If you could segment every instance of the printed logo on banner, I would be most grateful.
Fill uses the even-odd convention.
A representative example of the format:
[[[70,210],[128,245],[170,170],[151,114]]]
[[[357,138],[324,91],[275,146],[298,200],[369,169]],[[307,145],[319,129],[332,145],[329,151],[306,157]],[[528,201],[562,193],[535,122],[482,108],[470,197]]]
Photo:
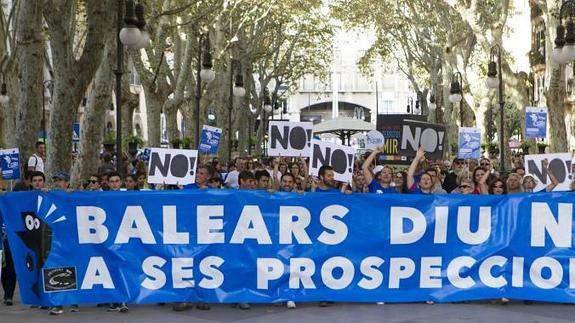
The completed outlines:
[[[525,137],[531,139],[542,138],[546,138],[547,120],[547,107],[526,107],[525,118]]]
[[[458,150],[458,158],[465,159],[479,159],[481,155],[481,148],[480,150],[481,142],[481,133],[479,128],[473,128],[459,127]]]
[[[222,129],[206,125],[204,125],[202,129],[200,145],[199,146],[199,151],[203,153],[207,153],[211,155],[217,154],[220,140],[222,132]]]
[[[43,278],[44,292],[48,292],[69,291],[77,289],[77,284],[76,267],[63,267],[61,268],[43,268]]]
[[[148,183],[155,184],[174,184],[187,185],[195,182],[195,175],[198,152],[197,150],[173,149],[151,148],[150,161],[148,171]]]
[[[270,121],[268,132],[269,136],[268,141],[268,148],[267,150],[268,156],[276,156],[293,157],[310,156],[313,127],[313,122],[296,122],[274,121]]]
[[[355,150],[353,147],[345,146],[313,139],[312,142],[312,153],[309,170],[309,175],[318,176],[319,168],[324,165],[328,165],[332,167],[334,171],[334,176],[335,180],[343,182],[351,182],[353,171]]]
[[[0,150],[0,169],[2,173],[2,179],[7,180],[15,180],[20,178],[20,157],[18,148],[14,148],[12,149],[6,149]]]
[[[572,156],[568,153],[557,153],[554,154],[525,155],[525,170],[526,174],[533,175],[537,182],[534,192],[543,190],[547,185],[551,183],[547,170],[543,166],[543,160],[547,159],[549,163],[549,167],[559,183],[553,191],[570,191],[570,184],[573,179],[572,168]]]
[[[441,125],[415,121],[411,120],[403,120],[402,129],[400,150],[400,154],[411,157],[415,156],[416,152],[421,145],[426,153],[427,159],[437,160],[442,159],[445,146],[445,126]]]

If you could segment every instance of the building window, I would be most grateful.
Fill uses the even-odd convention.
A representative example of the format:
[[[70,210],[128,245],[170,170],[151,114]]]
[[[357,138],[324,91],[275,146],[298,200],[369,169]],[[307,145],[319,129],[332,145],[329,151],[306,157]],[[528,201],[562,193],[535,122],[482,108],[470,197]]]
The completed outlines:
[[[135,69],[132,69],[131,73],[130,74],[130,84],[133,85],[141,85],[141,82],[138,74]]]
[[[385,111],[386,115],[387,113],[388,115],[389,111],[393,111],[394,105],[394,101],[392,100],[383,100],[382,103],[382,111]]]

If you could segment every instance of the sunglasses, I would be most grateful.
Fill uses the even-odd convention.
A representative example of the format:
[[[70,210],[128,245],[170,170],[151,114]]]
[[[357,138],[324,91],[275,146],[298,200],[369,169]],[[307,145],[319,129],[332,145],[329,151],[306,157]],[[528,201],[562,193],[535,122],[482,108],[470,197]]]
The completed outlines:
[[[98,183],[98,181],[96,180],[90,180],[89,183],[94,184]]]
[[[491,164],[488,162],[483,162],[479,165],[483,166],[487,166]]]
[[[460,185],[459,188],[463,188],[461,189],[466,188],[471,188],[471,186],[469,185]]]

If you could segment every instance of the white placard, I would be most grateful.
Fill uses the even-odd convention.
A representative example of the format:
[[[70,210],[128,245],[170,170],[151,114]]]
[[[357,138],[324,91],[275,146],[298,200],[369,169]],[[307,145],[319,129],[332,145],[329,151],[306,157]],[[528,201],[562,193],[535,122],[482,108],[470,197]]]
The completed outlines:
[[[313,127],[313,122],[296,122],[274,121],[270,121],[268,128],[268,141],[267,152],[268,156],[276,156],[293,157],[310,156]]]
[[[367,133],[365,137],[365,148],[367,149],[374,150],[378,148],[379,147],[384,145],[385,141],[384,135],[380,132],[376,130],[372,130]]]
[[[198,150],[176,149],[151,148],[148,170],[148,183],[153,184],[176,184],[185,185],[195,183],[195,177],[197,162]]]
[[[568,153],[556,153],[553,154],[525,155],[524,158],[526,175],[527,174],[533,175],[537,181],[537,185],[534,190],[535,192],[542,190],[550,183],[550,179],[547,174],[547,172],[543,167],[542,161],[546,158],[549,162],[549,167],[559,182],[558,186],[552,191],[570,191],[569,187],[573,177],[571,170],[572,156]]]
[[[334,170],[334,176],[335,180],[348,183],[352,181],[355,152],[354,147],[345,146],[313,139],[311,143],[312,147],[310,157],[309,174],[313,176],[318,176],[319,168],[324,165],[330,165]]]

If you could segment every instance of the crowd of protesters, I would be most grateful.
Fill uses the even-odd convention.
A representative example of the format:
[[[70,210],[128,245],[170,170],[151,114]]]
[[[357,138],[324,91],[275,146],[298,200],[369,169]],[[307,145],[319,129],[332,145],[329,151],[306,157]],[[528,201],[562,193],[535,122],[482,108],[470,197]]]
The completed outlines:
[[[515,157],[512,170],[506,174],[498,173],[497,161],[486,158],[479,159],[427,160],[423,149],[418,150],[410,165],[399,166],[387,165],[376,165],[377,155],[383,151],[383,146],[356,159],[351,183],[342,183],[334,180],[334,170],[327,164],[320,168],[317,178],[308,175],[308,162],[305,158],[267,157],[261,158],[239,157],[227,165],[222,164],[217,158],[202,161],[197,167],[195,183],[186,186],[176,185],[152,185],[147,183],[147,163],[140,153],[131,160],[124,156],[125,166],[123,178],[117,171],[111,154],[103,152],[97,172],[89,176],[77,187],[71,187],[69,175],[65,172],[54,174],[44,174],[45,145],[39,141],[36,145],[36,153],[27,160],[23,179],[14,186],[14,191],[37,190],[48,191],[47,178],[51,179],[50,190],[117,191],[196,189],[225,189],[260,190],[301,193],[306,192],[340,192],[344,194],[372,193],[389,194],[484,194],[499,195],[534,191],[538,181],[531,175],[526,175],[521,157]],[[4,305],[12,306],[16,281],[14,266],[7,239],[3,237],[5,258],[2,270],[2,285],[4,292]],[[547,161],[543,162],[551,181],[542,191],[552,191],[558,183]],[[106,304],[109,311],[127,312],[128,308],[126,303]],[[173,309],[177,311],[192,307],[187,303],[174,304]],[[50,308],[50,314],[57,315],[63,313],[62,307],[57,306]],[[208,304],[196,304],[197,308],[204,310],[210,309]],[[242,309],[250,309],[250,304],[235,304]],[[291,301],[285,305],[289,308],[296,308],[295,303]],[[79,311],[78,306],[72,306],[71,311]],[[571,190],[575,190],[575,180],[571,185]],[[319,306],[325,306],[327,302],[321,302]]]

